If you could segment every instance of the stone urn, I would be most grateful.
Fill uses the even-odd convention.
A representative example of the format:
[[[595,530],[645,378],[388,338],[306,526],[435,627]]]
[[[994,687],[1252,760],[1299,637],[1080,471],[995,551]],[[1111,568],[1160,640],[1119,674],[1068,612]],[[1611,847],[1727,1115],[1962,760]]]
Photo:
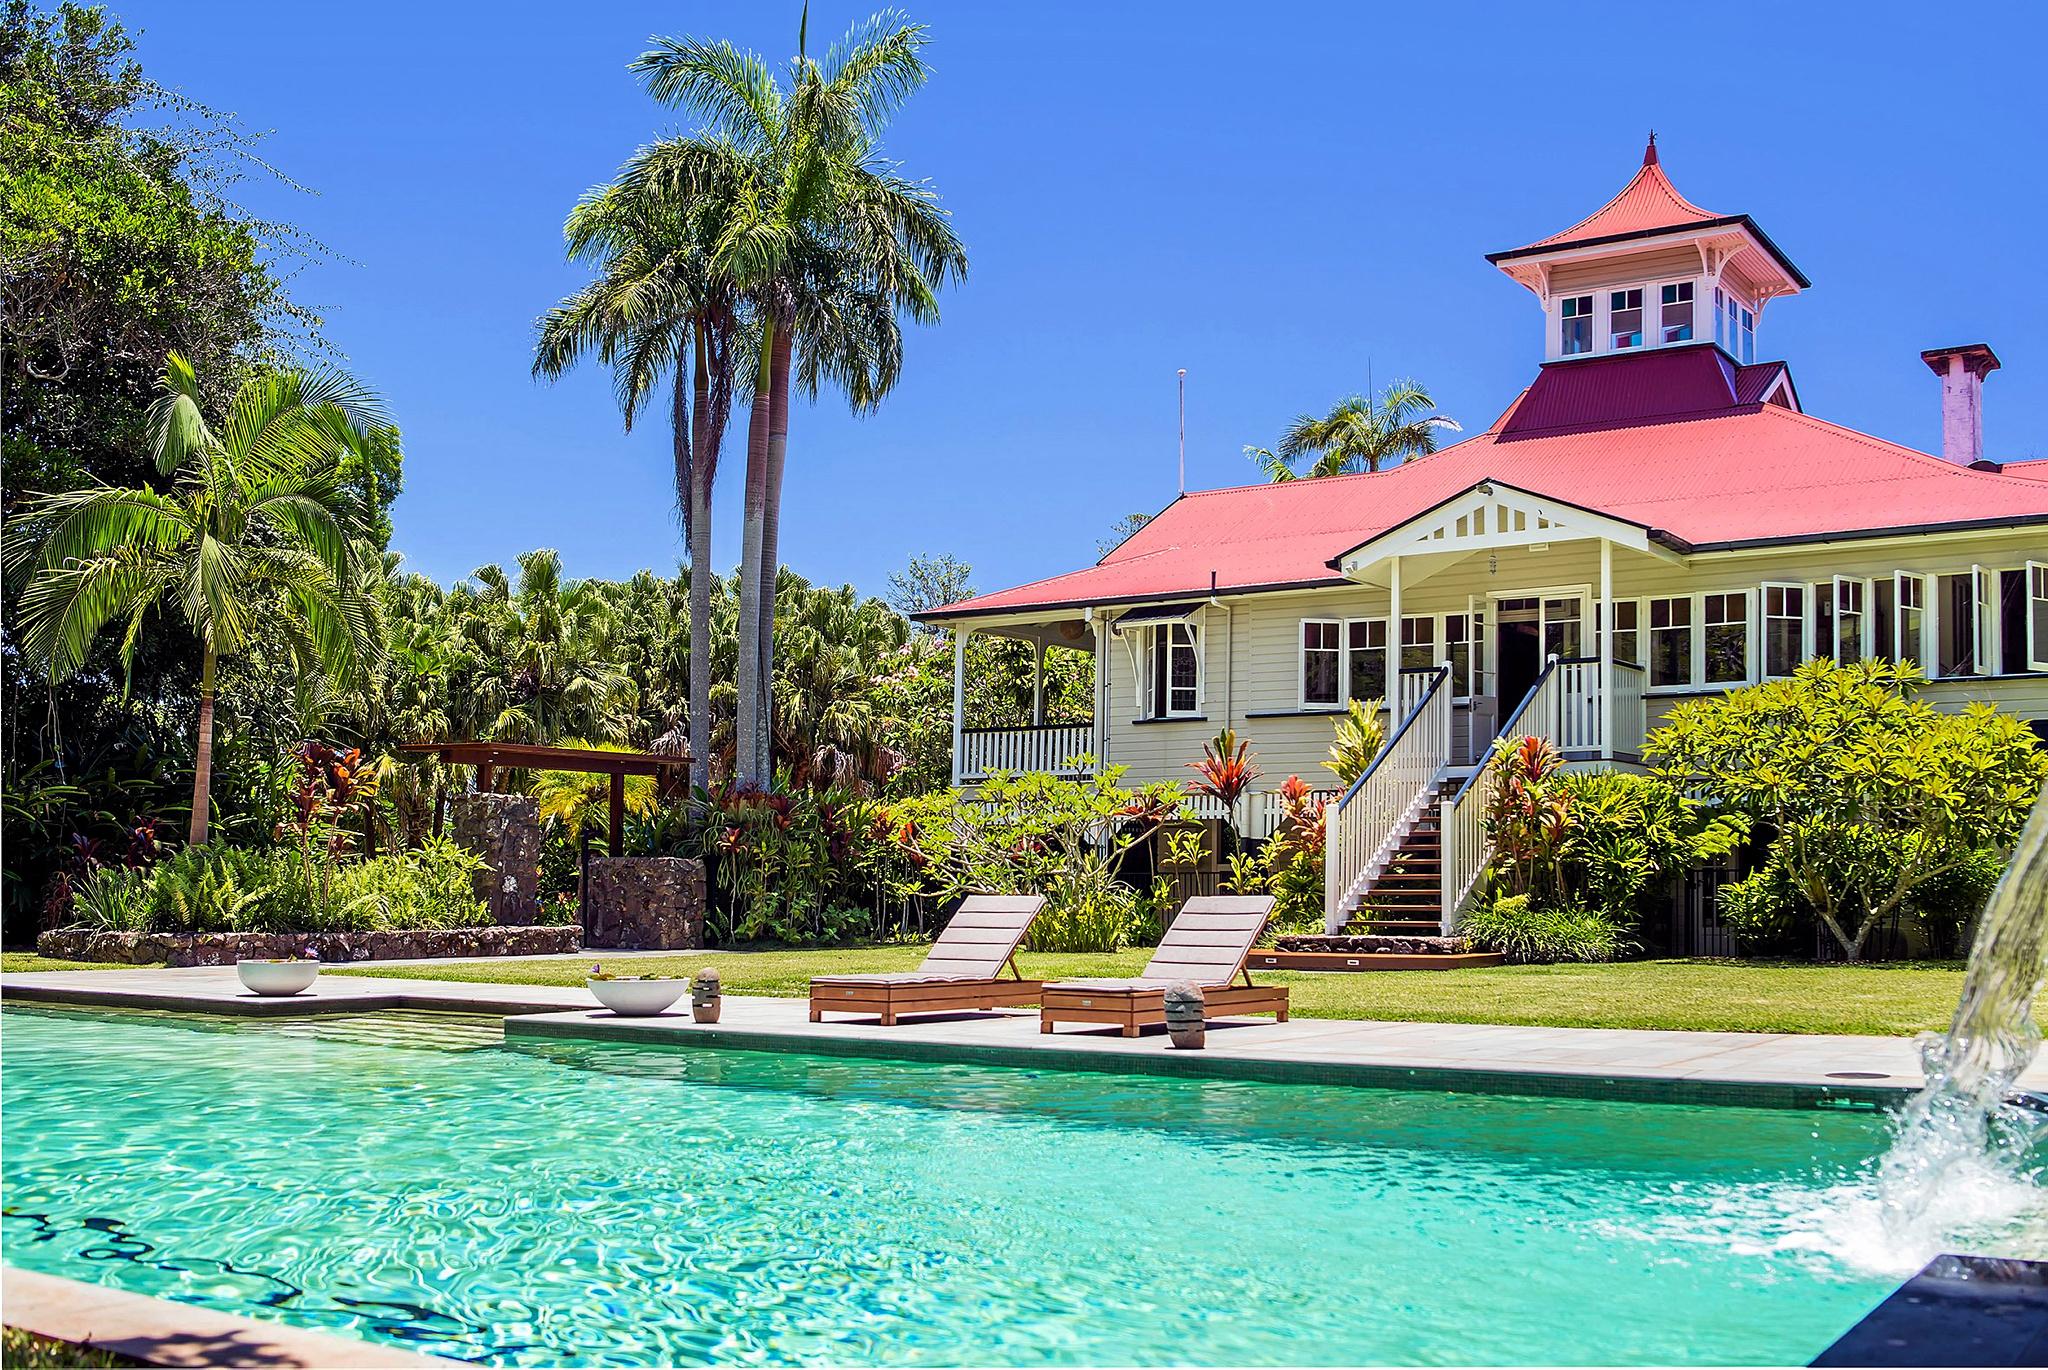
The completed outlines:
[[[719,1021],[722,1005],[722,990],[720,978],[716,969],[707,968],[698,972],[692,984],[691,1007],[694,1021],[703,1024],[714,1024]]]
[[[1173,1046],[1179,1049],[1200,1049],[1204,1047],[1206,1034],[1206,1005],[1203,991],[1191,982],[1181,981],[1169,986],[1164,993],[1164,1015]]]

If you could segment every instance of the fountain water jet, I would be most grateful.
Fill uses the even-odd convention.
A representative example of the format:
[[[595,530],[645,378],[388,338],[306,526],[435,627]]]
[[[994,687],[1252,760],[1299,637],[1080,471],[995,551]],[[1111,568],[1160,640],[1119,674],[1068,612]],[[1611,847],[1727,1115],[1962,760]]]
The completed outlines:
[[[2042,1035],[2030,1012],[2048,974],[2048,788],[2043,789],[2021,834],[2011,862],[1983,910],[1955,1016],[1947,1034],[1929,1038],[1921,1048],[1927,1084],[1903,1111],[1895,1141],[1880,1167],[1877,1186],[1887,1241],[1905,1247],[1930,1238],[1930,1208],[1939,1201],[1948,1219],[1957,1207],[1980,1209],[1970,1216],[1986,1217],[2005,1204],[1991,1194],[2030,1182],[2023,1173],[2028,1129],[2013,1126],[2015,1113],[2007,1094],[2038,1051]]]

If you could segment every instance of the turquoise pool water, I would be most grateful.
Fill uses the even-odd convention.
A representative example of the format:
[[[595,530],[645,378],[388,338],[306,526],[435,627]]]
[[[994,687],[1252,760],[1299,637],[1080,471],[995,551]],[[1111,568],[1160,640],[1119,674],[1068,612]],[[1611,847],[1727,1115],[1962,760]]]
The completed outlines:
[[[502,1045],[493,1031],[391,1015],[255,1025],[157,1014],[10,1007],[4,1014],[4,1242],[10,1264],[494,1364],[874,1364],[1803,1363],[1882,1298],[1894,1281],[1849,1268],[1810,1237],[1815,1219],[1884,1144],[1877,1115],[1466,1096],[889,1063],[827,1057],[558,1043]]]

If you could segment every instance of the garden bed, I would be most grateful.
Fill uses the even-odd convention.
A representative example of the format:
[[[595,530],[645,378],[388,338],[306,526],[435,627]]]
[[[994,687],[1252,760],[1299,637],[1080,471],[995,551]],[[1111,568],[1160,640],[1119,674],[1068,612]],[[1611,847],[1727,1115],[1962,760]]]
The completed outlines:
[[[167,965],[176,967],[233,965],[237,960],[296,957],[309,946],[326,962],[567,954],[582,950],[581,928],[574,925],[535,925],[310,933],[215,932],[203,933],[149,933],[77,930],[44,932],[37,940],[37,954],[59,960]]]

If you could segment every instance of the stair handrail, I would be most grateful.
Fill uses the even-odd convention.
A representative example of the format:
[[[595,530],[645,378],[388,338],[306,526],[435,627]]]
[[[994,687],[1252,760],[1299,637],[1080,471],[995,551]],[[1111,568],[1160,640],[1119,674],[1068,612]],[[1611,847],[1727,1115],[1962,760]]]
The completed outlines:
[[[1453,794],[1442,801],[1440,825],[1440,926],[1444,936],[1452,935],[1457,915],[1490,861],[1494,849],[1483,824],[1502,758],[1526,734],[1519,725],[1533,710],[1539,713],[1553,705],[1550,689],[1563,658],[1552,653],[1524,696],[1502,725],[1485,759]]]
[[[1450,695],[1443,690],[1450,673],[1448,664],[1435,667],[1423,692],[1362,774],[1325,811],[1325,923],[1333,933],[1341,927],[1345,898],[1423,798],[1450,756],[1451,726]]]

